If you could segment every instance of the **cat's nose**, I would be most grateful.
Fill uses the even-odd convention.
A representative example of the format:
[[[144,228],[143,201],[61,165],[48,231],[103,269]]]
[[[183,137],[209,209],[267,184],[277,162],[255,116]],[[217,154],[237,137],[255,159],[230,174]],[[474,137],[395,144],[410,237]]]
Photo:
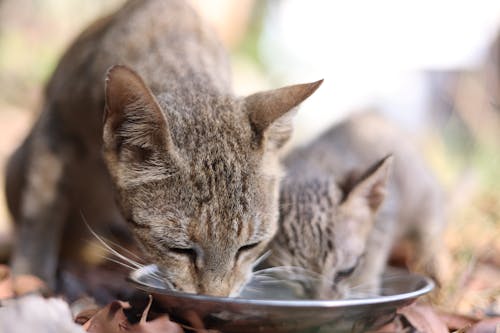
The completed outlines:
[[[224,275],[220,274],[214,270],[206,270],[201,281],[200,286],[200,293],[208,295],[217,296],[229,296],[230,292],[230,286],[228,282],[224,279]]]
[[[215,296],[228,297],[230,293],[230,287],[221,283],[215,283],[213,284],[205,285],[201,286],[201,288],[200,293],[206,295]]]

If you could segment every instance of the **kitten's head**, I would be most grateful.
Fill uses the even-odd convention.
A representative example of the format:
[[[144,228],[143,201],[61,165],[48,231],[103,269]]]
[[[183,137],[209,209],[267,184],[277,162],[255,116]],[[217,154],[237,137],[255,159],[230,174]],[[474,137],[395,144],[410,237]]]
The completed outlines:
[[[291,266],[303,268],[302,276],[296,278],[301,284],[299,294],[320,299],[330,299],[346,297],[348,293],[349,279],[355,276],[357,268],[363,259],[369,234],[373,225],[376,212],[383,200],[392,157],[387,157],[374,165],[361,175],[340,183],[331,177],[318,175],[298,180],[291,177],[282,182],[280,202],[280,229],[270,246],[271,252],[268,263],[273,266]]]
[[[163,272],[165,280],[172,288],[187,292],[226,296],[237,294],[251,273],[254,262],[273,236],[277,228],[278,206],[278,190],[281,172],[277,157],[278,150],[289,138],[291,131],[291,110],[315,91],[321,82],[292,86],[239,99],[229,96],[215,96],[211,94],[199,94],[195,91],[152,92],[135,72],[123,66],[115,66],[108,73],[106,84],[106,111],[104,125],[104,158],[116,189],[118,205],[149,260],[158,265]]]

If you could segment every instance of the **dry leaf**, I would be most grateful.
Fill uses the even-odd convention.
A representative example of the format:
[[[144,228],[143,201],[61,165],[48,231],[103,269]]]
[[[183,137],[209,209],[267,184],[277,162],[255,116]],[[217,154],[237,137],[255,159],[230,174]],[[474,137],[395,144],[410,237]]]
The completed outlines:
[[[99,311],[84,324],[83,327],[87,332],[98,333],[106,333],[123,332],[128,324],[128,320],[123,312],[123,308],[128,307],[129,304],[116,301],[109,304],[105,307]],[[76,318],[81,318],[80,313]]]
[[[380,328],[375,331],[370,331],[366,333],[391,333],[395,332],[400,333],[404,333],[408,332],[408,333],[412,331],[412,327],[405,327],[405,325],[402,321],[401,319],[401,315],[397,315],[392,322],[389,323]]]
[[[43,294],[48,294],[48,289],[46,285],[43,281],[36,277],[31,275],[23,275],[13,278],[8,267],[4,265],[0,265],[0,299],[6,299],[11,298],[15,296],[19,296],[34,292],[39,292]]]
[[[76,324],[85,325],[91,319],[95,316],[97,315],[97,313],[101,310],[94,308],[92,309],[87,309],[82,311],[76,316],[74,320]]]
[[[495,318],[491,318],[485,319],[481,321],[474,325],[465,332],[470,333],[500,333],[500,317],[493,317]]]
[[[479,321],[479,319],[474,317],[458,314],[439,312],[438,314],[441,320],[448,328],[448,329],[453,331],[465,328],[470,327]]]
[[[12,281],[10,277],[10,271],[8,267],[4,265],[0,265],[0,300],[10,298],[14,296]]]
[[[404,316],[412,326],[420,332],[431,333],[447,333],[449,332],[445,324],[441,320],[434,310],[430,306],[416,305],[415,304],[399,309],[398,313]]]
[[[48,293],[48,289],[46,285],[42,280],[37,277],[30,275],[21,275],[13,278],[13,290],[15,295],[23,295],[34,292],[39,292],[45,295]]]
[[[171,321],[167,315],[160,316],[151,321],[147,321],[147,317],[152,303],[152,298],[150,297],[149,302],[142,314],[140,321],[135,324],[131,324],[128,320],[123,310],[131,306],[127,303],[115,301],[111,303],[101,310],[99,311],[82,326],[87,332],[98,333],[118,333],[122,332],[139,333],[183,333],[184,331],[181,326]],[[82,314],[78,314],[77,318],[82,318]]]

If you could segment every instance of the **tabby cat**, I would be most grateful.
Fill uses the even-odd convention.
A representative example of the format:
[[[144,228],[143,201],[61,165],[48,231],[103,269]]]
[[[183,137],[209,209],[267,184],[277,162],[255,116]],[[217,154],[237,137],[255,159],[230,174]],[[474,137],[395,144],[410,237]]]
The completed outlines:
[[[267,261],[270,266],[300,267],[305,278],[301,281],[300,293],[309,297],[330,299],[339,297],[374,296],[379,292],[380,279],[392,247],[405,236],[412,242],[415,257],[410,264],[411,268],[426,273],[439,280],[442,276],[439,254],[445,252],[441,246],[444,223],[440,188],[419,154],[404,134],[382,117],[370,111],[358,114],[335,126],[309,144],[290,152],[285,161],[287,175],[281,186],[280,211],[280,226],[276,236],[270,246],[271,254]]]
[[[94,23],[80,35],[63,56],[46,88],[42,112],[25,141],[8,162],[6,182],[8,205],[19,226],[19,237],[13,257],[13,271],[18,274],[28,273],[40,276],[53,286],[59,258],[79,254],[85,243],[87,229],[81,218],[82,213],[94,231],[101,235],[126,225],[141,247],[144,260],[159,265],[167,285],[176,290],[214,295],[236,295],[251,273],[253,263],[273,236],[277,227],[278,207],[278,189],[281,173],[277,153],[290,136],[293,109],[316,90],[321,82],[290,86],[241,98],[234,95],[231,86],[228,59],[225,51],[209,28],[183,0],[130,0],[116,12]]]

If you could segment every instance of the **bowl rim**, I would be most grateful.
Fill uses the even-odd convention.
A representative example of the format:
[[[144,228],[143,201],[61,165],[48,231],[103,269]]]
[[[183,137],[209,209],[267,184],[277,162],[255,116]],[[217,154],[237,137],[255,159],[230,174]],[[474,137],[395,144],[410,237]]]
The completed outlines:
[[[416,290],[399,294],[368,298],[333,300],[309,300],[305,299],[291,300],[267,299],[254,299],[231,297],[224,297],[171,291],[146,284],[138,280],[138,275],[141,274],[141,269],[132,272],[127,278],[127,281],[139,289],[153,294],[176,297],[190,300],[206,302],[223,303],[246,305],[276,307],[317,307],[321,308],[342,307],[347,307],[382,304],[411,300],[430,292],[435,288],[435,284],[432,279],[423,275],[415,273],[405,273],[406,277],[418,279],[422,286]]]

